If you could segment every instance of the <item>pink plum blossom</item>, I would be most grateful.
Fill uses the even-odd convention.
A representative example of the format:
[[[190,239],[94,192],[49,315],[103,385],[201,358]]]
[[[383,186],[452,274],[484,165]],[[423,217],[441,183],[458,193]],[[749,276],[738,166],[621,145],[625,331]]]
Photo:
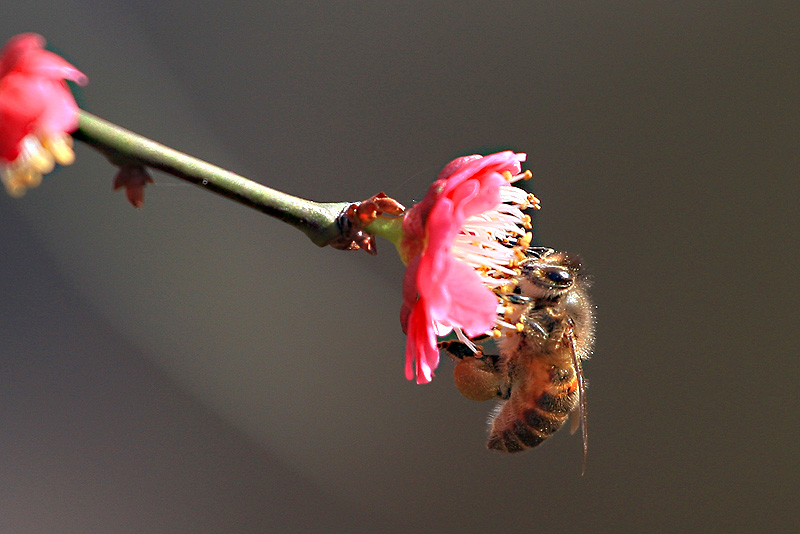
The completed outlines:
[[[78,107],[64,80],[71,80],[84,85],[87,81],[87,77],[59,56],[44,49],[45,39],[38,34],[28,33],[18,35],[9,40],[0,52],[0,171],[7,190],[14,196],[21,196],[27,188],[37,186],[43,174],[51,171],[56,163],[69,165],[74,159],[70,134],[78,125]]]
[[[499,303],[495,290],[514,274],[513,266],[520,256],[520,248],[530,244],[530,218],[522,214],[522,210],[534,203],[535,197],[510,184],[522,178],[530,178],[530,173],[521,173],[520,163],[525,160],[525,155],[506,151],[486,156],[475,155],[458,158],[445,167],[431,186],[423,200],[406,212],[403,221],[403,239],[399,249],[407,268],[404,279],[401,323],[408,338],[406,352],[406,377],[421,383],[429,382],[439,361],[437,338],[454,330],[459,337],[473,337],[490,332],[496,323]]]

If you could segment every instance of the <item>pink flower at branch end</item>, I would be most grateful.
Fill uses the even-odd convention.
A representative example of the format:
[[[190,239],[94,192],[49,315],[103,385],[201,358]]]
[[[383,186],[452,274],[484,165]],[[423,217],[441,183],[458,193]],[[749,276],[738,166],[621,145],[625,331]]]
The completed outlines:
[[[405,214],[403,222],[403,240],[399,249],[407,268],[404,279],[403,302],[400,321],[408,338],[406,350],[406,377],[421,383],[429,382],[439,361],[437,338],[454,330],[461,340],[489,333],[498,322],[498,308],[502,304],[496,293],[516,274],[515,267],[530,243],[530,218],[521,211],[530,207],[538,207],[538,199],[512,184],[520,179],[531,177],[529,172],[521,173],[520,163],[525,160],[525,155],[506,151],[484,157],[476,155],[459,158],[447,165],[429,189],[424,199]]]
[[[0,51],[0,171],[4,185],[11,196],[20,197],[27,188],[38,186],[43,175],[53,170],[55,164],[68,165],[74,160],[70,133],[78,127],[78,107],[65,81],[70,80],[84,85],[87,81],[87,77],[59,56],[44,49],[45,39],[39,35],[29,33],[18,35],[9,40]]]

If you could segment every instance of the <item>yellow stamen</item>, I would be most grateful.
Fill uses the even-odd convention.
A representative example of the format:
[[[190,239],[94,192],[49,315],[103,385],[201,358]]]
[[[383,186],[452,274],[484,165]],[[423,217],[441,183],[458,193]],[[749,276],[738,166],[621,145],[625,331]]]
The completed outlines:
[[[2,173],[2,181],[8,193],[13,197],[22,197],[27,189],[36,187],[41,184],[43,175],[52,171],[57,163],[61,165],[67,165],[73,163],[75,158],[74,151],[72,150],[73,140],[69,134],[63,133],[54,135],[46,134],[31,134],[23,140],[23,148],[18,158],[9,165],[0,166]]]
[[[499,287],[498,289],[501,293],[505,294],[509,294],[513,292],[517,284],[513,283],[508,283],[510,284],[505,284]]]
[[[32,172],[25,175],[25,181],[26,179],[25,186],[28,188],[33,188],[37,187],[41,184],[43,175],[42,173]]]
[[[66,134],[61,136],[47,137],[43,140],[43,145],[53,156],[56,162],[60,165],[69,165],[73,163],[75,159],[75,155],[72,148],[73,144],[73,138],[69,135]]]
[[[7,192],[12,198],[18,198],[22,197],[25,193],[26,189],[23,185],[18,183],[14,181],[9,181],[5,183]]]
[[[46,150],[40,150],[31,153],[29,161],[30,166],[37,171],[44,174],[51,172],[55,166],[55,160],[52,154]]]

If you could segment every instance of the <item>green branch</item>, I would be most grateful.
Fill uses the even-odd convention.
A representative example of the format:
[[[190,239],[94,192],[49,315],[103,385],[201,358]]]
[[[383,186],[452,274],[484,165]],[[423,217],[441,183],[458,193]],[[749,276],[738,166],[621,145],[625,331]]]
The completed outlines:
[[[231,199],[279,219],[301,230],[318,246],[327,246],[342,236],[338,221],[340,213],[352,203],[319,203],[296,197],[274,190],[216,166],[165,146],[99,118],[81,109],[78,130],[73,133],[73,137],[103,152],[114,165],[140,165],[159,170]]]

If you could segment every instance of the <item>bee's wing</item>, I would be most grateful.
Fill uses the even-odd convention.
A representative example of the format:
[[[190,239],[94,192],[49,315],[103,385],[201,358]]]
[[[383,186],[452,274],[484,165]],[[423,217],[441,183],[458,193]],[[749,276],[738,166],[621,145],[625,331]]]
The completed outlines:
[[[575,345],[572,326],[570,326],[567,332],[572,358],[578,385],[579,402],[576,408],[577,414],[573,411],[570,415],[571,421],[571,433],[574,433],[580,425],[583,443],[583,463],[582,474],[585,472],[586,460],[588,449],[587,412],[586,406],[585,385],[581,360],[575,350]]]

